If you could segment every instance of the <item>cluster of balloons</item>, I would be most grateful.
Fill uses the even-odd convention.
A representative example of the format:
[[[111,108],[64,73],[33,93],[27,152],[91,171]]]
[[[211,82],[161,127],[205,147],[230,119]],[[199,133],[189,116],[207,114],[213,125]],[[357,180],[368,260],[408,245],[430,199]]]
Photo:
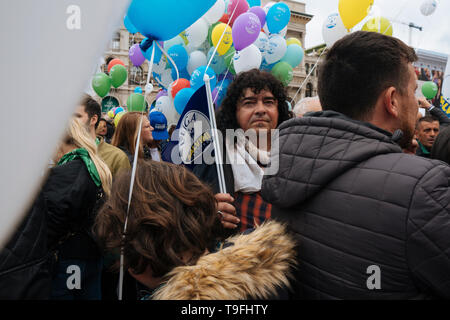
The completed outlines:
[[[100,73],[96,74],[92,80],[92,87],[97,94],[102,98],[106,96],[110,91],[111,87],[118,88],[124,84],[127,78],[128,74],[127,70],[123,62],[119,59],[114,59],[109,62],[108,66],[108,70],[109,76],[105,73]]]
[[[114,119],[114,123],[117,128],[117,126],[121,118],[126,112],[124,108],[122,107],[118,107],[109,111],[107,114],[109,118]]]
[[[352,28],[353,28],[367,17],[373,4],[374,0],[339,0],[339,13],[333,13],[329,15],[323,24],[322,32],[323,38],[328,48],[332,47],[334,43],[349,33],[350,33]],[[391,36],[393,35],[393,27],[390,21],[386,18],[377,16],[371,18],[366,21],[361,30],[372,32],[376,32]]]
[[[271,72],[287,86],[292,80],[294,68],[302,62],[304,53],[300,40],[293,38],[285,40],[287,28],[291,15],[288,5],[281,2],[271,2],[262,8],[260,0],[205,0],[201,3],[191,2],[144,0],[133,0],[128,10],[124,23],[129,32],[141,32],[147,38],[140,44],[134,45],[130,50],[130,58],[133,65],[138,66],[151,58],[154,49],[153,76],[167,95],[160,95],[157,100],[155,109],[164,113],[169,122],[175,122],[196,90],[204,85],[204,75],[208,73],[216,106],[221,104],[234,75],[255,68]],[[176,113],[166,114],[170,108]],[[146,42],[152,40],[153,44],[149,46]],[[169,60],[160,48],[168,54]]]
[[[322,30],[323,39],[329,48],[337,41],[349,33],[351,29],[366,18],[373,4],[374,0],[339,0],[339,13],[331,13],[324,22]],[[393,36],[393,27],[391,22],[387,18],[379,16],[370,18],[366,21],[361,30],[365,31],[382,33],[389,36]],[[420,8],[421,13],[425,16],[429,16],[435,12],[437,7],[437,0],[425,0],[422,4]]]

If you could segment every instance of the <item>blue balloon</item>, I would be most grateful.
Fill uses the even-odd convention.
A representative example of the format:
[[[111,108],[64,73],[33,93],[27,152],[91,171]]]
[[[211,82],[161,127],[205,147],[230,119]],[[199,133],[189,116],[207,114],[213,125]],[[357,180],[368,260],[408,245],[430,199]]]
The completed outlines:
[[[143,92],[142,88],[141,87],[137,87],[136,89],[135,87],[134,93],[142,94]]]
[[[216,0],[193,0],[189,1],[169,0],[133,0],[128,8],[127,15],[129,19],[139,32],[150,39],[159,40],[168,40],[174,37],[186,29],[201,17],[215,4]]]
[[[226,95],[226,93],[232,81],[228,79],[224,79],[222,83],[217,83],[217,88],[216,86],[217,92],[217,98],[215,102],[217,106],[219,106],[223,103],[222,102]]]
[[[294,68],[295,68],[300,64],[303,59],[304,55],[304,51],[303,50],[298,44],[292,44],[287,47],[287,50],[285,56],[280,60],[288,63]]]
[[[153,43],[146,51],[142,50],[144,57],[148,60],[150,61],[151,59],[153,47],[156,46],[155,50],[154,63],[155,64],[159,63],[162,57],[162,52],[157,45],[156,45],[154,41]],[[146,38],[141,42],[143,43],[146,41],[152,41],[147,38]],[[142,45],[141,48],[142,49]]]
[[[213,88],[216,86],[217,80],[216,74],[214,72],[211,68],[208,68],[208,70],[206,70],[206,66],[202,66],[193,71],[190,81],[191,87],[192,89],[196,90],[198,89],[205,84],[204,79],[205,72],[209,75],[210,79],[211,88]]]
[[[216,52],[216,53],[210,65],[210,66],[216,74],[222,74],[227,68],[224,58],[221,56]],[[207,58],[208,62],[210,60],[215,49],[214,47],[211,47],[208,53]]]
[[[191,77],[186,69],[182,69],[184,70],[178,70],[179,72],[179,78],[188,79]],[[176,70],[173,68],[171,72],[172,78],[175,81],[177,78]]]
[[[181,115],[190,99],[195,92],[195,90],[191,88],[184,88],[177,93],[174,99],[174,103],[176,111]]]
[[[266,71],[270,72],[277,62],[273,64],[268,64],[265,60],[264,58],[261,64],[260,68],[262,71]]]
[[[124,25],[127,30],[132,34],[134,34],[138,32],[138,30],[136,28],[132,23],[127,15],[124,18]]]
[[[178,69],[178,70],[182,70],[186,68],[188,63],[189,57],[189,56],[185,48],[181,45],[174,45],[169,49],[167,53],[172,58]],[[169,61],[171,68],[174,68],[172,62]]]
[[[247,0],[247,1],[249,5],[249,7],[261,6],[261,0]]]
[[[270,33],[277,33],[284,29],[288,24],[290,19],[291,13],[289,8],[287,4],[283,3],[275,3],[269,10],[267,14],[266,21],[268,29]]]

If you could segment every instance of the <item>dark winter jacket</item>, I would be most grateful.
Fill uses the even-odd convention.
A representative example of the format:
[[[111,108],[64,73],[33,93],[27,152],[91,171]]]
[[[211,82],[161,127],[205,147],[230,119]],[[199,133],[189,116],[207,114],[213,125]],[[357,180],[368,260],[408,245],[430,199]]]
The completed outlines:
[[[49,299],[51,286],[50,259],[49,253],[47,245],[46,210],[45,201],[41,194],[37,199],[32,207],[26,215],[24,220],[3,250],[0,251],[0,300],[44,300]]]
[[[280,126],[280,167],[277,175],[264,177],[262,193],[263,197],[274,205],[272,217],[287,222],[298,237],[298,257],[299,267],[296,273],[296,298],[317,299],[399,299],[450,298],[450,167],[444,163],[402,153],[401,149],[393,140],[392,135],[372,125],[352,120],[338,113],[328,111],[308,117],[287,121]]]
[[[43,190],[47,202],[48,210],[48,239],[50,248],[57,246],[59,247],[59,257],[66,259],[95,259],[100,257],[100,252],[92,236],[92,228],[97,210],[103,202],[103,198],[102,189],[97,187],[90,176],[88,170],[81,159],[76,159],[63,165],[57,166],[52,169]]]

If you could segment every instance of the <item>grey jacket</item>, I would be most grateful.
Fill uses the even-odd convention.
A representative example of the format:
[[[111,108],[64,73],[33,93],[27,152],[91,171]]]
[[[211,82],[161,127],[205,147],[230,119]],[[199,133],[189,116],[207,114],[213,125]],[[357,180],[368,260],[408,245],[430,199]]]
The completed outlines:
[[[328,111],[303,118],[290,120],[280,125],[280,167],[277,175],[264,177],[262,192],[264,199],[273,204],[272,217],[288,223],[297,236],[299,267],[296,274],[296,297],[310,299],[403,299],[450,298],[450,167],[444,163],[404,154],[391,134],[369,124],[352,120],[338,113]]]

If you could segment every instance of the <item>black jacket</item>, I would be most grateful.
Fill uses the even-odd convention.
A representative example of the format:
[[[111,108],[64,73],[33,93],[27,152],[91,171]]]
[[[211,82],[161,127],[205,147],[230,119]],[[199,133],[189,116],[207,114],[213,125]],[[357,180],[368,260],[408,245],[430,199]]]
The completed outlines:
[[[4,248],[0,252],[0,300],[41,300],[50,298],[51,280],[49,252],[47,246],[46,209],[45,202],[42,195],[36,199],[34,204],[27,214],[23,222]]]
[[[262,197],[273,204],[272,217],[287,222],[298,237],[298,267],[296,290],[297,298],[316,299],[397,299],[450,298],[450,167],[443,163],[405,154],[388,133],[371,125],[349,119],[335,112],[322,112],[309,117],[287,121],[280,126],[280,167],[277,175],[263,178]],[[374,265],[380,268],[380,289],[369,289],[373,274],[371,269]]]
[[[43,191],[48,207],[48,239],[50,248],[59,247],[59,257],[66,259],[95,259],[100,257],[100,252],[92,236],[92,228],[97,210],[103,202],[103,198],[102,189],[97,187],[90,176],[85,164],[79,158],[63,165],[52,168],[48,179],[44,187]]]

